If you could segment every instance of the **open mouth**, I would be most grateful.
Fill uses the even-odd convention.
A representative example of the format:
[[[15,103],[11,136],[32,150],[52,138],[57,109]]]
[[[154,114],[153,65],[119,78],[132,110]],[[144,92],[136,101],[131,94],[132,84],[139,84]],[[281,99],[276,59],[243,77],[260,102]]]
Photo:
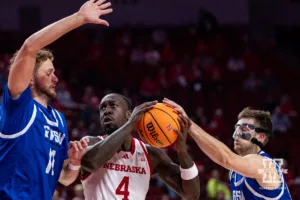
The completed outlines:
[[[55,90],[56,89],[56,85],[54,85],[49,88]]]
[[[104,125],[107,124],[109,124],[113,122],[113,119],[108,117],[105,117],[103,121]]]

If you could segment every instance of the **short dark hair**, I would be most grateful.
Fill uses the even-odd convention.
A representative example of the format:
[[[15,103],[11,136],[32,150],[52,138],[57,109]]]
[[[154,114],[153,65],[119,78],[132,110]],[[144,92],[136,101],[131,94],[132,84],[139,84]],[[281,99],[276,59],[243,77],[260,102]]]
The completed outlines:
[[[269,138],[273,136],[273,125],[270,112],[261,110],[257,110],[246,107],[240,112],[238,116],[238,120],[242,119],[243,118],[252,118],[256,120],[260,127],[258,127],[266,130],[266,132],[264,132],[267,137],[267,139],[265,143],[267,143]]]
[[[112,95],[115,95],[121,97],[125,102],[128,108],[128,110],[132,110],[132,103],[130,99],[121,94],[117,93],[112,93]]]

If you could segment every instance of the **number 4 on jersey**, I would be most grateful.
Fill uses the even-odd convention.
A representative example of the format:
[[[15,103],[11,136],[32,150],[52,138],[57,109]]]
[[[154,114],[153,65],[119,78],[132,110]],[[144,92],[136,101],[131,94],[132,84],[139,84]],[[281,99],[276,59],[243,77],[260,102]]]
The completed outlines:
[[[118,195],[122,195],[124,196],[122,200],[130,200],[128,199],[129,193],[128,189],[129,183],[129,177],[127,176],[125,176],[120,183],[116,190],[116,194]]]

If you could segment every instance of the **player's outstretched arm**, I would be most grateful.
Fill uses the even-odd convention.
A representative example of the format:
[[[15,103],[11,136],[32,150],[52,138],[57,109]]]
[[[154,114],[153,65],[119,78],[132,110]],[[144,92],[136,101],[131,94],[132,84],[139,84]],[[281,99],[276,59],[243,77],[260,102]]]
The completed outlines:
[[[172,162],[168,155],[159,149],[151,147],[147,147],[149,154],[153,164],[154,168],[153,174],[159,176],[163,181],[177,192],[183,199],[188,200],[198,200],[200,196],[200,186],[198,174],[198,170],[195,164],[187,152],[186,143],[186,138],[190,125],[189,119],[181,115],[178,120],[181,127],[181,131],[175,130],[178,135],[178,138],[175,144],[175,146],[180,164],[179,166]]]
[[[13,64],[12,64],[8,79],[8,86],[10,93],[13,98],[17,98],[28,86],[30,82],[34,70],[36,57],[36,53],[42,48],[56,40],[68,32],[86,23],[102,24],[108,26],[108,22],[99,18],[101,16],[112,12],[112,9],[107,9],[110,5],[110,3],[103,4],[104,0],[99,0],[95,2],[91,0],[83,4],[79,11],[46,27],[30,36],[24,43],[21,48],[18,52],[15,59]]]
[[[103,165],[116,153],[123,143],[126,137],[128,137],[136,126],[140,118],[144,112],[148,110],[153,108],[157,101],[147,102],[140,105],[135,108],[132,113],[127,123],[126,123],[121,127],[106,138],[104,140],[100,141],[93,145],[88,147],[86,152],[82,159],[81,163],[83,171],[92,172],[96,170]]]
[[[218,164],[229,170],[232,170],[246,177],[255,178],[259,183],[263,177],[259,170],[264,169],[263,162],[263,157],[257,154],[252,154],[245,156],[241,156],[231,151],[227,146],[204,131],[203,129],[193,122],[192,121],[192,125],[189,130],[189,134],[191,135],[198,145],[201,150],[211,159]],[[164,103],[165,103],[172,107],[178,112],[183,115],[187,116],[182,107],[170,100],[166,99],[165,98]],[[273,165],[274,169],[275,171],[275,165]]]

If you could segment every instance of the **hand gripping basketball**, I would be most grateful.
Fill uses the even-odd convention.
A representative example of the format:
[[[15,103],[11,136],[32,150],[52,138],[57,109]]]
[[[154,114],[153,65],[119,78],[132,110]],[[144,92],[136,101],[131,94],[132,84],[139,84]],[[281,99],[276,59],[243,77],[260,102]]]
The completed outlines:
[[[189,118],[188,117],[181,114],[180,114],[178,118],[179,123],[181,128],[180,130],[176,129],[173,130],[177,133],[178,137],[175,143],[175,148],[178,152],[181,151],[186,151],[186,142],[187,134],[191,125],[191,122]]]
[[[157,102],[158,101],[153,101],[151,102],[147,102],[140,105],[134,108],[134,109],[128,121],[130,123],[135,127],[137,126],[137,124],[141,117],[144,113],[145,112],[153,108],[154,106]]]
[[[176,111],[177,111],[179,115],[184,115],[182,116],[188,117],[186,113],[182,107],[173,101],[166,98],[164,98],[162,102],[168,106],[172,108]]]

